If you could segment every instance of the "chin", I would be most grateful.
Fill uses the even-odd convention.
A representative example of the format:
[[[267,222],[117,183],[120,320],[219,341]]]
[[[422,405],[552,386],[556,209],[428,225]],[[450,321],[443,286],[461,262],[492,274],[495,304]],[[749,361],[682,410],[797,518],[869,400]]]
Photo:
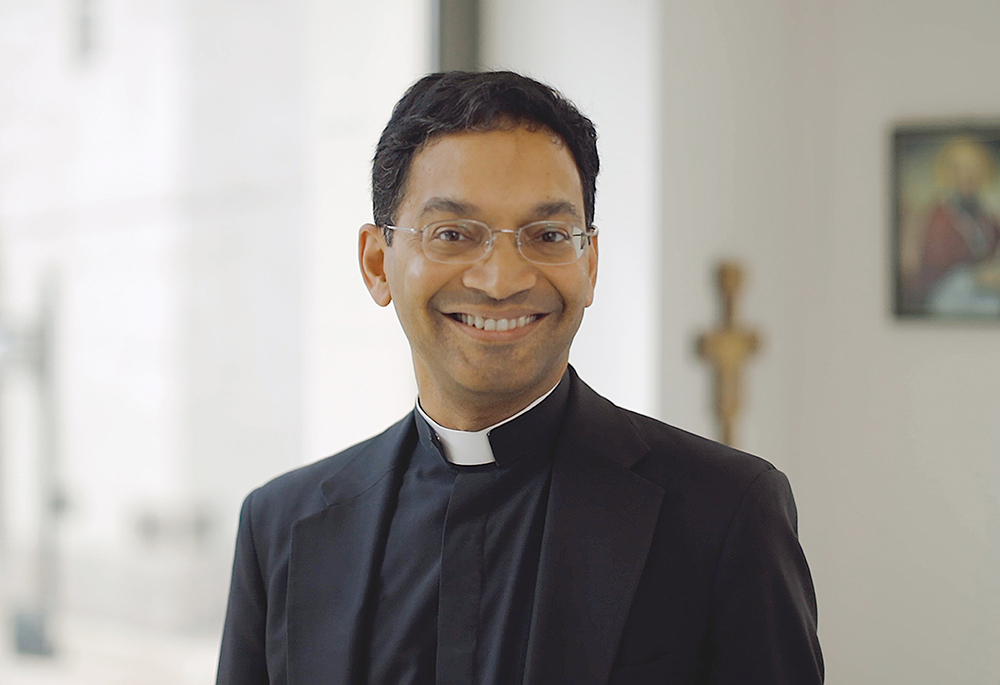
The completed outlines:
[[[481,366],[470,370],[469,374],[463,379],[458,379],[460,383],[473,393],[498,397],[513,397],[536,390],[539,385],[545,383],[548,372],[541,368],[528,368],[522,363],[493,364],[486,362]],[[545,387],[542,392],[549,390]]]

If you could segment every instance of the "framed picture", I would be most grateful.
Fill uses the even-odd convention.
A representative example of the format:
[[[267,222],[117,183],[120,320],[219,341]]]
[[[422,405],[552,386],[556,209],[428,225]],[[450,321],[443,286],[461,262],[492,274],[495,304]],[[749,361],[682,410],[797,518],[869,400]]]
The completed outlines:
[[[899,125],[893,132],[891,158],[892,168],[894,308],[897,317],[917,317],[941,319],[1000,321],[1000,124],[999,120],[931,125]]]

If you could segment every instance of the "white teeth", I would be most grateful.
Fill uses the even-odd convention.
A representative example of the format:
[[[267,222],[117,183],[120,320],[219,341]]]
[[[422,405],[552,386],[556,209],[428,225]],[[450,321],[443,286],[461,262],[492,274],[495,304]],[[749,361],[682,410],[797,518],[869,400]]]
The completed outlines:
[[[458,319],[467,326],[474,326],[482,331],[511,331],[522,326],[526,326],[538,318],[538,314],[531,314],[515,319],[485,319],[480,316],[474,316],[471,314],[457,314]]]
[[[463,323],[467,326],[474,326],[482,331],[511,331],[522,326],[526,326],[534,321],[538,318],[538,314],[531,314],[515,319],[485,319],[480,316],[474,316],[471,314],[463,314],[459,313],[454,315]]]
[[[514,319],[485,319],[480,316],[475,316],[462,313],[457,315],[462,323],[482,330],[495,331],[506,331],[515,329],[526,325],[536,320],[539,315],[532,315],[524,316]]]

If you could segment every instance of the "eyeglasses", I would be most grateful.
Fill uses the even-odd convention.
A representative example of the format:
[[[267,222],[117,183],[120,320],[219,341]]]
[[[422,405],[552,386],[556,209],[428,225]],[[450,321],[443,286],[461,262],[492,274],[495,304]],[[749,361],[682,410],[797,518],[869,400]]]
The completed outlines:
[[[563,265],[570,264],[580,259],[598,231],[596,226],[584,229],[569,223],[560,221],[542,221],[530,223],[515,230],[496,230],[479,221],[461,219],[433,222],[421,228],[383,227],[395,231],[402,231],[419,235],[423,252],[429,260],[441,263],[472,263],[481,260],[491,252],[496,234],[503,233],[515,235],[517,250],[526,261],[542,265]]]

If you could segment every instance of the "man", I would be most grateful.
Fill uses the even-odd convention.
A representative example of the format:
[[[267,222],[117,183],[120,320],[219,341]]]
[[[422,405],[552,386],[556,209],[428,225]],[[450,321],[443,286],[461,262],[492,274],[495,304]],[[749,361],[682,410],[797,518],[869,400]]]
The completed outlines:
[[[360,230],[360,270],[376,303],[393,304],[411,347],[419,394],[415,410],[382,434],[334,456],[283,476],[253,492],[243,505],[219,670],[219,683],[554,684],[624,683],[807,684],[823,682],[813,587],[796,535],[796,513],[786,478],[768,463],[620,408],[591,391],[568,365],[569,346],[593,297],[598,265],[597,230],[592,226],[598,158],[593,124],[548,87],[514,73],[436,73],[417,82],[398,103],[378,145],[373,164],[374,219]]]

